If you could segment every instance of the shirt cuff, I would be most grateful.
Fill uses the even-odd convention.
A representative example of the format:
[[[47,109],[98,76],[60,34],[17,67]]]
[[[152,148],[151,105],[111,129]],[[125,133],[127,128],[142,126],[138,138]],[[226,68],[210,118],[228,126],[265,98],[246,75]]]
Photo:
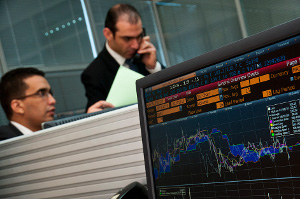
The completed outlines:
[[[151,74],[159,71],[162,69],[161,65],[157,60],[156,65],[154,69],[148,69],[146,66],[147,71]]]

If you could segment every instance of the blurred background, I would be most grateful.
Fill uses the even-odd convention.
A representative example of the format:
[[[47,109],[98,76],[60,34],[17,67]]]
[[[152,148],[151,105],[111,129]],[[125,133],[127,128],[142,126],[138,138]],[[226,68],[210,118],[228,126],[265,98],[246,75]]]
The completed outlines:
[[[267,0],[170,0],[163,1],[157,0],[130,0],[124,1],[110,0],[0,0],[0,76],[11,69],[22,67],[35,67],[46,72],[46,77],[54,91],[57,102],[56,111],[59,117],[67,116],[84,112],[86,101],[83,85],[80,80],[81,73],[101,50],[105,42],[102,31],[106,14],[109,8],[118,3],[129,3],[136,7],[142,15],[143,26],[157,49],[158,60],[168,67],[195,57],[233,42],[247,37],[267,29],[299,17],[300,4],[298,0],[287,0],[283,1]],[[8,123],[2,108],[0,109],[0,125]]]

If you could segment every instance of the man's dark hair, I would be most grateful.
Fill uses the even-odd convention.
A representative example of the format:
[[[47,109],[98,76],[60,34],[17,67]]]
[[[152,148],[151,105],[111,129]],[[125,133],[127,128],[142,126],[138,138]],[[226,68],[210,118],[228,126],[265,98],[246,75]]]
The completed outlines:
[[[45,77],[45,76],[44,72],[39,70],[35,68],[18,68],[8,72],[2,76],[0,84],[0,99],[1,105],[5,113],[7,118],[10,120],[12,116],[12,110],[10,104],[12,100],[22,96],[25,95],[25,92],[28,87],[28,86],[23,80],[30,77],[37,75],[40,76]]]
[[[110,29],[114,36],[117,30],[116,25],[120,16],[126,16],[126,20],[128,20],[128,22],[132,24],[136,24],[140,19],[141,21],[141,16],[137,10],[136,8],[129,4],[118,4],[109,9],[109,10],[106,16],[105,23],[105,27]]]

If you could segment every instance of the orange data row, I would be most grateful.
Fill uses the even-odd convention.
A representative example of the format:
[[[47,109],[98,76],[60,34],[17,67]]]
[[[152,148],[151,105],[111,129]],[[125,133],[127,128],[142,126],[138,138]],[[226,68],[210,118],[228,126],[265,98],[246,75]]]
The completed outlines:
[[[158,119],[157,117],[157,123],[162,123],[163,121],[163,117],[159,117]]]
[[[176,106],[178,107],[175,107],[168,109],[157,112],[157,118],[167,115],[181,111],[180,110],[180,106]]]
[[[272,90],[270,89],[268,90],[266,90],[262,92],[262,94],[264,98],[272,96]]]
[[[165,102],[165,98],[164,98],[150,102],[146,103],[146,107],[148,108],[162,104],[166,103]]]
[[[219,89],[217,88],[215,89],[201,93],[200,93],[196,95],[197,99],[197,100],[206,98],[220,94],[219,93]]]
[[[264,75],[250,79],[243,81],[240,82],[241,89],[242,88],[247,87],[255,84],[267,81],[271,80],[270,79],[270,74],[265,74],[267,75]]]
[[[300,65],[298,65],[293,67],[292,68],[292,72],[295,73],[299,73],[300,71]]]
[[[197,106],[202,106],[207,105],[213,103],[219,102],[220,100],[220,96],[218,95],[216,96],[215,96],[201,100],[197,101]]]
[[[244,95],[252,93],[251,92],[251,91],[250,87],[246,87],[246,88],[241,89],[241,95]]]
[[[164,110],[165,109],[172,107],[178,106],[186,103],[186,98],[181,98],[183,99],[176,100],[169,103],[167,103],[156,106],[156,111]]]

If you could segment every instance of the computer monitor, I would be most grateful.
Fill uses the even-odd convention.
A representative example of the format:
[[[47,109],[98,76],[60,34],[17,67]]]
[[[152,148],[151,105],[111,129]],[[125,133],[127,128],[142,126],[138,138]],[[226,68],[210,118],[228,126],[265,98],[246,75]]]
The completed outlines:
[[[55,118],[54,120],[45,122],[42,123],[42,129],[45,129],[61,125],[68,123],[73,122],[90,117],[98,115],[112,111],[123,108],[133,105],[134,104],[128,104],[130,105],[126,105],[112,108],[106,108],[100,111],[98,111],[90,113],[75,114],[75,115],[63,117],[61,118]]]
[[[137,81],[138,104],[140,117],[147,178],[150,198],[176,199],[211,198],[229,199],[236,198],[300,198],[300,95],[300,19],[297,19],[252,36],[169,68],[155,74],[150,75]]]

